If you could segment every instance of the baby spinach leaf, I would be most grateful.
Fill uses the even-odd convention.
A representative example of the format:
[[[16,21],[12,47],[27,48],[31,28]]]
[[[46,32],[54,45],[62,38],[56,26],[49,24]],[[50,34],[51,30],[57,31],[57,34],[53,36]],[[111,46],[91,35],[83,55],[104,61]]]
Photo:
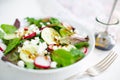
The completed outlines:
[[[53,28],[59,33],[61,32],[59,31],[63,28],[65,28],[57,18],[55,18],[51,17],[49,20],[50,24],[51,22],[52,28]]]
[[[2,39],[4,44],[7,46],[10,40],[7,40],[3,38],[4,39]]]
[[[14,33],[17,29],[15,26],[6,24],[2,24],[1,27],[1,28],[6,34],[10,34]]]
[[[70,52],[63,49],[58,49],[54,51],[53,51],[52,55],[52,59],[58,63],[58,64],[63,66],[67,66],[74,63],[75,62],[74,58]]]
[[[34,24],[38,27],[41,27],[41,23],[40,25],[41,19],[29,18],[28,16],[26,19],[29,23],[30,25]]]
[[[84,47],[88,47],[89,45],[89,43],[87,42],[81,42],[74,44],[76,48],[80,49],[80,48]]]
[[[59,32],[61,28],[62,27],[56,26],[51,27],[54,29],[59,33]]]
[[[61,24],[59,20],[56,18],[51,17],[49,20],[51,24],[56,24],[57,25]]]
[[[75,49],[73,47],[70,51],[70,52],[73,56],[75,60],[76,61],[77,61],[81,59],[85,56],[83,52],[82,53],[79,49]]]
[[[26,68],[29,69],[33,69],[35,67],[33,63],[27,62],[25,62]]]
[[[5,51],[4,52],[5,56],[7,54],[19,44],[21,39],[19,38],[15,38],[10,41],[9,42],[7,47]]]
[[[81,59],[85,56],[83,52],[82,52],[78,49],[72,49],[69,51],[63,50],[65,49],[58,49],[54,51],[53,50],[52,56],[52,60],[56,61],[58,64],[59,65],[64,66],[62,67],[67,66],[76,62]]]
[[[34,20],[36,19],[27,17],[26,20],[31,24],[29,25],[34,24]]]

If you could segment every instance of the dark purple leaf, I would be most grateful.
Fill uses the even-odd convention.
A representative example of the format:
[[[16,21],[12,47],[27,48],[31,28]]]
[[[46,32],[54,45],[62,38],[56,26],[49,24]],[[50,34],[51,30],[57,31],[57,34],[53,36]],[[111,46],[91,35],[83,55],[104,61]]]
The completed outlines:
[[[1,56],[3,57],[1,58],[3,61],[7,61],[10,62],[10,60],[7,60],[9,59],[5,56]]]
[[[14,26],[17,28],[21,27],[20,26],[20,22],[17,18],[14,23]]]

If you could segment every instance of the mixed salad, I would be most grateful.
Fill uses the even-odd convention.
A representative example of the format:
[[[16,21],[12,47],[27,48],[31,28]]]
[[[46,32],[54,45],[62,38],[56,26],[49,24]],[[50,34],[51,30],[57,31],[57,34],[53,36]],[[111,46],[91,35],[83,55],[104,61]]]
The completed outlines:
[[[59,68],[63,67],[68,66],[80,60],[86,56],[87,50],[89,46],[89,38],[86,34],[86,36],[81,36],[78,34],[76,29],[72,26],[68,24],[62,22],[56,18],[51,17],[47,18],[39,18],[41,19],[32,18],[26,17],[28,18],[25,18],[26,25],[25,26],[21,26],[21,22],[17,19],[15,21],[13,25],[7,24],[1,24],[0,29],[0,51],[3,52],[4,55],[1,59],[5,61],[8,61],[20,67],[26,68],[29,69],[48,69]]]

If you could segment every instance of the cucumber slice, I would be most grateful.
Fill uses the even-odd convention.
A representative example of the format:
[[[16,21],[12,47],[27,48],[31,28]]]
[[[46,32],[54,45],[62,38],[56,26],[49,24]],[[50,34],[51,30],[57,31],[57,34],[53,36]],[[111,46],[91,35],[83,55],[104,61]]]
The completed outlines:
[[[28,54],[21,52],[20,55],[20,57],[23,61],[33,63],[34,61],[34,60],[29,58],[29,54]]]
[[[59,33],[52,28],[44,28],[41,33],[41,36],[46,43],[49,44],[57,44],[58,42],[58,38],[60,37]]]

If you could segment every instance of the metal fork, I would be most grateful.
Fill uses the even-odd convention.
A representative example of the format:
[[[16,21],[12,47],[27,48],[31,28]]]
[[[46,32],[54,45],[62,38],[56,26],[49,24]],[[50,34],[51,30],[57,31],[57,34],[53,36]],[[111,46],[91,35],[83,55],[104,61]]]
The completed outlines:
[[[86,75],[89,76],[93,77],[98,75],[99,74],[103,72],[113,63],[116,58],[117,58],[118,54],[117,54],[113,51],[111,51],[104,59],[95,65],[87,69],[82,75],[78,73],[77,75],[74,75],[68,78],[67,80],[73,80],[78,79]]]

